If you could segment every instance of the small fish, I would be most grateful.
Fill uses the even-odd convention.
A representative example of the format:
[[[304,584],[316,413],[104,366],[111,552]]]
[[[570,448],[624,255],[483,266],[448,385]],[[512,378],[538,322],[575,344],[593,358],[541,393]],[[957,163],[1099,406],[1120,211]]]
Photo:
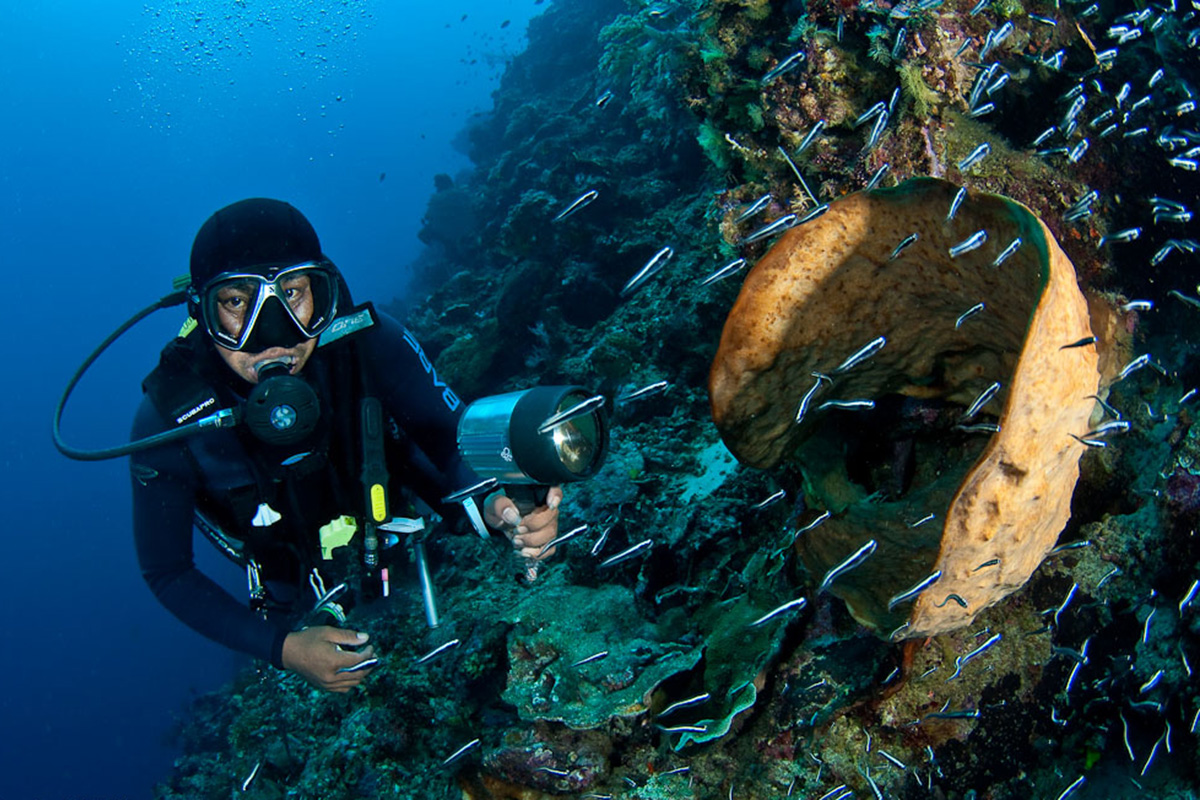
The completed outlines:
[[[830,373],[835,375],[844,373],[879,352],[886,345],[886,337],[880,336],[867,344],[851,355]]]
[[[590,555],[594,557],[600,552],[606,542],[612,526],[609,526],[604,529],[591,549]]]
[[[1051,126],[1045,130],[1033,141],[1032,146],[1036,148],[1040,146],[1052,135],[1058,131],[1057,126]]]
[[[674,256],[674,250],[669,245],[661,249],[625,284],[620,293],[621,298],[630,295],[644,282],[659,271]]]
[[[834,580],[843,574],[861,565],[876,550],[877,542],[873,538],[840,563],[829,570],[824,577],[818,589],[818,594],[827,590]]]
[[[1109,109],[1092,119],[1089,123],[1090,127],[1095,128],[1115,114],[1115,109]]]
[[[1077,779],[1068,786],[1055,800],[1065,800],[1080,786],[1086,782],[1086,778],[1084,775],[1080,775]]]
[[[258,761],[248,777],[244,781],[241,786],[241,790],[243,793],[247,791],[249,786],[253,781],[262,765],[262,761]]]
[[[877,117],[871,133],[863,150],[870,150],[875,147],[888,123],[889,116],[885,108]]]
[[[992,263],[992,266],[997,267],[1014,254],[1015,254],[1022,244],[1022,237],[1016,237],[996,258]]]
[[[374,667],[379,663],[379,659],[372,657],[364,660],[352,666],[337,669],[335,673],[351,673]]]
[[[987,241],[987,233],[983,230],[979,230],[963,241],[949,248],[949,255],[953,258],[960,256],[979,248]]]
[[[966,187],[960,187],[952,200],[946,219],[948,221],[952,220],[967,197],[967,191]]]
[[[964,413],[962,420],[965,421],[972,418],[994,397],[1001,387],[1000,382],[994,382],[983,390],[971,404]]]
[[[702,281],[701,286],[707,286],[718,281],[735,274],[747,265],[746,259],[742,258],[738,258],[714,272]]]
[[[556,537],[546,544],[542,546],[537,555],[542,555],[550,548],[567,541],[582,533],[586,532],[589,526],[585,524],[577,527],[567,532]]]
[[[803,224],[817,218],[825,213],[829,210],[829,204],[819,204],[808,212],[796,222],[797,225]]]
[[[700,733],[702,734],[707,732],[707,727],[702,725],[681,725],[672,727],[656,726],[662,731],[668,733]]]
[[[1200,590],[1200,581],[1194,580],[1186,594],[1179,604],[1178,609],[1181,616]]]
[[[764,75],[760,81],[760,84],[765,86],[776,78],[797,67],[805,58],[805,53],[802,51],[797,51],[778,64],[777,66]]]
[[[1037,14],[1029,13],[1028,16],[1030,20],[1046,26],[1055,27],[1057,26],[1057,21],[1052,18]]]
[[[865,191],[870,191],[876,187],[890,168],[890,162],[885,162],[871,177],[865,187]]]
[[[571,664],[572,667],[577,667],[603,659],[609,655],[609,651],[605,650],[579,660]]]
[[[710,693],[706,692],[701,694],[672,704],[656,715],[656,718],[660,718],[682,708],[688,707],[705,702],[711,698]]]
[[[796,156],[803,154],[825,128],[826,122],[823,118],[815,123],[813,127],[804,138],[795,153]]]
[[[822,403],[817,410],[833,409],[848,410],[869,410],[875,407],[874,401],[863,399],[861,400],[829,400]]]
[[[460,502],[474,496],[484,494],[492,490],[498,484],[498,480],[493,477],[459,490],[442,498],[441,502],[448,505]]]
[[[1077,651],[1064,647],[1051,646],[1051,650],[1054,655],[1060,655],[1078,664],[1086,666],[1088,663],[1088,659],[1086,655],[1086,649],[1087,643],[1085,641],[1083,650]]]
[[[957,164],[959,172],[964,172],[979,162],[991,152],[991,147],[989,143],[985,142],[975,148],[963,159]]]
[[[646,539],[601,562],[600,567],[611,566],[634,556],[650,547],[653,543],[653,539]]]
[[[933,712],[927,715],[922,719],[950,719],[979,718],[980,712],[977,708],[972,710],[952,711],[945,711]]]
[[[606,399],[603,395],[596,395],[578,403],[571,407],[555,414],[543,421],[538,428],[538,434],[545,434],[556,428],[582,416],[587,415],[604,406]]]
[[[893,116],[895,107],[901,93],[900,87],[896,87],[893,91],[887,105],[887,111],[889,116]]]
[[[919,594],[928,588],[940,578],[942,574],[942,570],[937,570],[910,588],[894,596],[889,600],[887,608],[889,612],[897,605],[901,603],[914,598]]]
[[[1177,290],[1170,290],[1168,293],[1187,304],[1200,309],[1200,299],[1195,298],[1185,295]]]
[[[1108,443],[1101,439],[1082,438],[1072,433],[1070,436],[1086,446],[1094,448],[1104,448],[1108,447]]]
[[[765,509],[777,503],[786,497],[786,492],[781,489],[760,502],[750,507],[750,510],[756,511]]]
[[[1002,639],[1002,633],[995,634],[981,645],[963,656],[956,658],[955,664],[956,668],[954,674],[946,680],[948,682],[955,679],[961,672],[963,666],[989,649]]]
[[[623,403],[646,398],[660,393],[666,390],[670,384],[667,380],[662,380],[621,395],[617,397],[617,402]]]
[[[959,329],[966,320],[985,309],[985,305],[982,301],[973,306],[957,318],[955,325],[955,329]]]
[[[892,252],[888,260],[894,260],[899,257],[902,252],[917,241],[919,238],[919,233],[914,232],[903,239]]]
[[[802,534],[814,529],[823,523],[831,517],[831,512],[826,510],[811,522],[796,531],[792,538],[792,542]]]
[[[612,90],[605,90],[595,101],[594,105],[598,108],[604,108],[614,97]]]
[[[994,423],[983,423],[968,425],[960,424],[955,425],[955,429],[967,433],[983,433],[992,434],[999,433],[1001,429],[999,425]]]
[[[811,375],[817,379],[813,386],[809,389],[801,399],[795,418],[795,423],[800,423],[805,415],[812,398],[819,388],[823,380],[824,381],[832,384],[832,379],[825,375],[820,373],[813,372]]]
[[[1059,628],[1059,622],[1061,614],[1065,611],[1074,598],[1077,592],[1079,587],[1077,582],[1073,582],[1072,586],[1069,590],[1063,601],[1054,613],[1053,622],[1055,628]]]
[[[1061,346],[1059,349],[1069,349],[1092,345],[1097,341],[1095,336],[1087,336],[1069,344]]]
[[[978,566],[972,570],[972,572],[977,571],[986,567],[995,566],[1000,564],[1000,559],[996,558],[997,559],[991,559],[982,563]]]
[[[1163,669],[1159,669],[1150,679],[1139,688],[1139,694],[1144,694],[1150,691],[1158,685],[1164,673]]]
[[[451,648],[456,646],[460,643],[460,639],[454,639],[439,646],[416,660],[415,664],[423,664],[434,658],[441,653]]]
[[[930,513],[915,522],[907,523],[907,527],[911,528],[915,528],[920,526],[936,518],[936,514]]]
[[[1072,147],[1068,153],[1068,160],[1073,164],[1079,161],[1089,148],[1089,140],[1085,138]]]
[[[935,604],[936,608],[941,608],[947,605],[951,601],[953,601],[962,608],[966,609],[968,606],[966,602],[958,594],[951,593],[945,597],[941,603]]]
[[[1077,542],[1068,542],[1064,545],[1058,546],[1045,555],[1055,555],[1069,551],[1078,551],[1078,549],[1092,546],[1092,540],[1088,539],[1082,539]]]
[[[978,118],[990,113],[995,110],[995,106],[993,102],[988,102],[970,111],[968,116],[972,118]]]
[[[768,193],[760,197],[756,200],[734,220],[735,225],[757,214],[768,206],[772,200],[772,195]]]
[[[806,603],[806,598],[799,598],[782,605],[771,611],[754,621],[750,623],[748,627],[756,627],[783,613],[793,609],[800,609],[804,607]]]
[[[447,766],[459,758],[473,748],[479,745],[481,740],[477,738],[468,743],[457,750],[442,762],[442,766]]]
[[[588,205],[598,197],[598,190],[589,190],[578,197],[573,201],[556,216],[553,218],[552,222],[558,222],[570,216]]]
[[[895,766],[903,771],[907,771],[908,767],[901,761],[886,751],[881,748],[877,752]]]
[[[781,233],[797,224],[797,214],[790,213],[773,221],[744,238],[742,242],[746,244]]]
[[[856,119],[853,127],[857,127],[867,122],[886,111],[886,105],[883,101],[879,101],[866,112]]]
[[[997,79],[987,86],[986,90],[986,94],[990,96],[1004,87],[1011,79],[1010,73],[1004,72]]]
[[[1131,427],[1131,423],[1127,420],[1112,420],[1101,425],[1085,434],[1086,437],[1104,437],[1111,433],[1121,433],[1128,432]]]
[[[1150,354],[1143,354],[1125,365],[1120,371],[1114,382],[1123,380],[1136,371],[1150,364]]]

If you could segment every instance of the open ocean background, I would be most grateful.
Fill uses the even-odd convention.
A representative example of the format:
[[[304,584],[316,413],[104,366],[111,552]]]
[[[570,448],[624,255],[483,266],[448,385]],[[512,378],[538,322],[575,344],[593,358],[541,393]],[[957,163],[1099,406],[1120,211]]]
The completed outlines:
[[[8,3],[0,27],[0,273],[5,287],[7,366],[1,399],[4,527],[0,587],[7,613],[2,658],[5,689],[0,694],[0,798],[99,800],[146,797],[171,765],[170,728],[188,699],[232,678],[239,658],[187,629],[157,604],[139,576],[132,545],[126,460],[75,464],[54,451],[49,433],[52,408],[70,375],[99,341],[134,312],[170,291],[172,278],[185,273],[192,237],[210,213],[248,195],[284,198],[306,213],[359,299],[389,300],[404,290],[407,268],[422,246],[415,236],[437,172],[455,173],[469,163],[452,142],[471,114],[487,110],[505,59],[522,49],[527,20],[545,7],[530,0],[443,3],[178,0],[174,3],[113,1]],[[89,374],[67,408],[63,435],[75,447],[107,447],[125,440],[143,379],[184,317],[179,309],[157,314],[118,343]],[[199,547],[201,566],[241,593],[243,577],[207,547]]]

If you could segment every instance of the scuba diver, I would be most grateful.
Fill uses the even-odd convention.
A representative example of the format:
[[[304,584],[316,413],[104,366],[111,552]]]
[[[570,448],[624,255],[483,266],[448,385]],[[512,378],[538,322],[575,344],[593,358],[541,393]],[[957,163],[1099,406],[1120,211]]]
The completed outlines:
[[[354,307],[343,276],[322,251],[316,232],[302,214],[284,201],[258,198],[237,202],[214,213],[198,231],[190,255],[189,319],[143,384],[144,396],[131,429],[134,442],[164,442],[131,451],[134,538],[142,574],[157,599],[180,620],[209,639],[298,674],[318,688],[344,693],[363,681],[377,660],[365,633],[343,627],[346,602],[364,603],[388,594],[386,563],[397,548],[389,505],[402,510],[420,501],[451,525],[503,532],[536,575],[537,560],[552,556],[562,492],[556,485],[522,508],[471,469],[455,444],[463,403],[438,376],[413,335],[393,319],[366,305]],[[193,557],[193,523],[246,566],[251,604],[236,600],[196,568]],[[244,423],[174,439],[164,434],[228,408]]]

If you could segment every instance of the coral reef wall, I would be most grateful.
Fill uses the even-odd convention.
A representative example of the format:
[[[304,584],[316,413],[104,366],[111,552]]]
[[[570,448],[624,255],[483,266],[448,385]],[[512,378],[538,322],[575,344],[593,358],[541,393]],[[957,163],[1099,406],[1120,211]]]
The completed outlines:
[[[426,630],[415,583],[398,586],[391,602],[356,611],[352,624],[370,631],[383,660],[363,689],[347,697],[324,696],[269,668],[197,703],[181,734],[186,752],[159,797],[707,798],[826,797],[1195,797],[1200,767],[1198,740],[1200,489],[1197,245],[1197,13],[1190,5],[989,0],[630,1],[558,0],[530,25],[528,50],[510,63],[490,112],[465,131],[474,170],[440,181],[424,220],[417,292],[394,306],[434,356],[438,372],[468,398],[545,383],[578,383],[610,398],[613,449],[599,477],[568,488],[562,524],[590,526],[526,586],[502,543],[436,534],[427,541],[445,624]],[[753,265],[777,234],[841,195],[918,176],[944,177],[971,192],[995,192],[1022,202],[1045,222],[1074,264],[1090,304],[1095,340],[1062,344],[1097,348],[1104,376],[1066,529],[1027,585],[959,631],[895,644],[864,630],[803,566],[793,545],[822,522],[833,487],[792,460],[765,472],[740,466],[724,448],[709,417],[706,375],[741,278],[737,258]],[[910,403],[843,415],[828,424],[872,432],[872,447],[845,448],[843,480],[857,493],[902,496],[922,425],[953,426],[965,403]],[[458,644],[421,663],[420,656],[453,639]],[[609,558],[648,541],[624,561]]]

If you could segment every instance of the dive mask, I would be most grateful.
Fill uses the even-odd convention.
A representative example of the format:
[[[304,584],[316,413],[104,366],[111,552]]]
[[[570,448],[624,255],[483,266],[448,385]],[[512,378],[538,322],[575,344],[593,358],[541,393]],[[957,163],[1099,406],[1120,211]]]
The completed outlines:
[[[327,260],[266,269],[264,274],[245,272],[231,272],[218,275],[190,297],[208,334],[219,346],[236,351],[260,352],[271,347],[288,348],[317,337],[331,324],[337,312],[339,278],[335,266]]]

